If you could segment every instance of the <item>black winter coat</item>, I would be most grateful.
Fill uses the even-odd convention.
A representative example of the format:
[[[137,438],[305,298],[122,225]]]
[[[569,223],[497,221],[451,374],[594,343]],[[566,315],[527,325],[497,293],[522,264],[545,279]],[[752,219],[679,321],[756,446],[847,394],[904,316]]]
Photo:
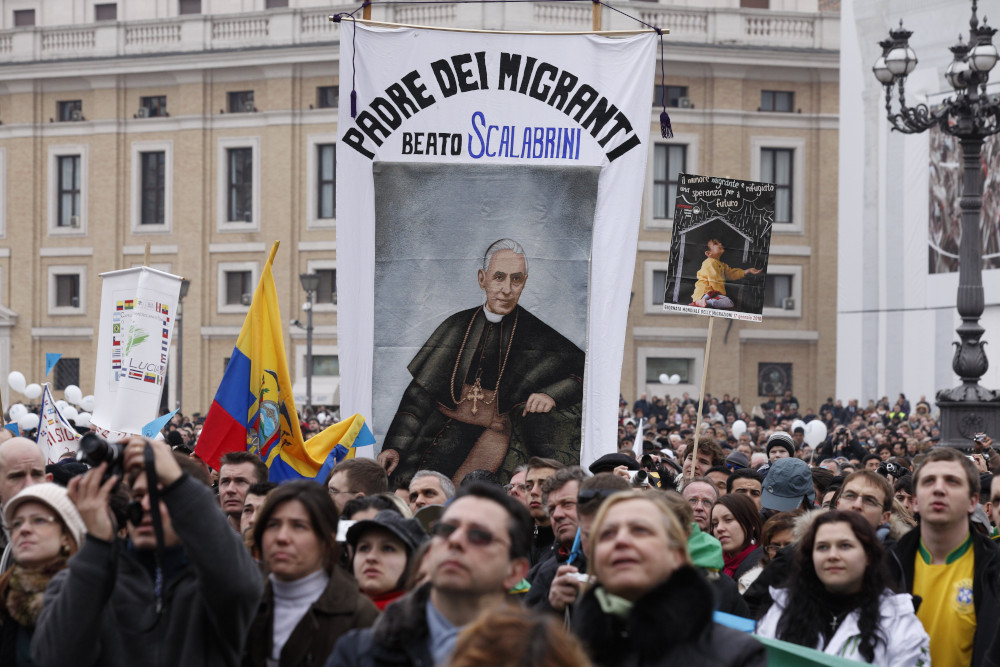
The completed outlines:
[[[429,648],[429,633],[426,615],[426,606],[430,593],[430,584],[425,584],[387,607],[371,628],[350,631],[339,640],[325,667],[433,667],[433,661]]]
[[[627,620],[607,615],[602,611],[593,589],[589,590],[574,609],[573,633],[584,642],[595,665],[602,667],[653,667],[673,665],[688,667],[764,667],[767,663],[766,649],[750,635],[715,623],[712,619],[712,593],[706,581],[693,567],[685,566],[680,568],[664,583],[655,588],[636,601]]]

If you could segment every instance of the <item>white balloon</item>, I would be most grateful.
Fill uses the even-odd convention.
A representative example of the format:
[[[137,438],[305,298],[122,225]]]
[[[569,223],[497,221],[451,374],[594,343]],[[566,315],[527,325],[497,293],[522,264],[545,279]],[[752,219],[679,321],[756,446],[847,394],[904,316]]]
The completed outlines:
[[[11,371],[8,376],[8,384],[10,388],[19,393],[23,393],[26,385],[26,380],[24,375],[18,371]]]
[[[91,423],[91,414],[87,412],[81,412],[76,415],[74,421],[75,425],[81,427],[90,427]]]
[[[9,411],[9,415],[12,421],[16,421],[22,416],[28,413],[27,407],[19,403],[17,403],[10,406]]]
[[[82,398],[79,406],[84,410],[92,414],[94,408],[94,404],[95,400],[93,395],[87,395]]]
[[[806,426],[805,440],[810,446],[815,447],[821,444],[825,439],[827,435],[827,427],[821,420],[816,419],[809,422]]]
[[[739,438],[742,434],[746,432],[747,428],[747,424],[742,420],[736,420],[732,425],[732,433],[734,437]]]
[[[42,395],[42,386],[36,383],[33,383],[26,386],[23,393],[27,398],[32,399],[36,399]]]
[[[18,420],[18,425],[22,431],[29,431],[37,428],[40,420],[38,415],[34,413],[27,413]]]
[[[680,374],[674,374],[670,376],[670,381],[669,379],[670,384],[679,384],[681,379],[679,375]]]
[[[61,411],[62,416],[66,419],[72,421],[78,416],[79,412],[72,406],[67,406],[67,408]]]
[[[658,379],[661,384],[669,384],[670,382],[670,377],[668,374],[664,373],[660,374]]]
[[[82,400],[83,396],[81,389],[75,385],[68,385],[64,390],[65,399],[70,403],[77,405],[79,405]]]
[[[59,400],[54,403],[59,412],[63,413],[69,407],[69,403],[64,400]]]

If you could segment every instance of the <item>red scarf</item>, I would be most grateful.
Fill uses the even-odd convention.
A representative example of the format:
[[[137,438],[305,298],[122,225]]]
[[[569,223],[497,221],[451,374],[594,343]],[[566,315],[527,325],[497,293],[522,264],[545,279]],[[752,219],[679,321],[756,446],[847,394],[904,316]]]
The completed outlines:
[[[397,590],[369,597],[380,611],[384,611],[387,606],[402,596],[407,592],[404,590]]]
[[[724,562],[724,567],[723,572],[733,578],[736,571],[748,555],[757,548],[757,545],[751,542],[746,548],[734,555],[723,552]]]

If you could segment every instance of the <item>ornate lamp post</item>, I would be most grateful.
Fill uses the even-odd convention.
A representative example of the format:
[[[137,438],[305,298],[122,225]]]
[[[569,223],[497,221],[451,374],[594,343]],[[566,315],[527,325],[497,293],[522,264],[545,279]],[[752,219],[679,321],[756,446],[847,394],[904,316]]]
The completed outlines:
[[[313,323],[313,298],[319,286],[320,276],[314,273],[302,273],[300,277],[301,286],[306,291],[307,301],[302,308],[307,311],[306,338],[306,370],[306,389],[305,416],[310,416],[312,405],[312,376],[313,372],[312,349]]]
[[[956,94],[934,110],[923,104],[908,106],[905,99],[904,83],[917,64],[916,54],[907,42],[912,33],[901,26],[890,31],[889,39],[880,42],[883,52],[873,66],[873,74],[885,88],[887,117],[893,129],[908,134],[920,133],[934,127],[959,139],[963,158],[963,190],[960,202],[962,211],[957,309],[962,321],[957,330],[960,342],[956,342],[952,368],[962,381],[958,387],[937,391],[937,403],[941,411],[941,443],[965,449],[971,448],[971,438],[976,433],[984,431],[995,437],[1000,433],[1000,393],[982,387],[978,382],[989,366],[981,338],[985,331],[979,322],[984,309],[980,228],[982,197],[981,149],[985,138],[1000,131],[1000,98],[986,94],[989,73],[1000,58],[992,39],[997,30],[978,22],[977,0],[973,0],[968,44],[960,41],[950,49],[954,57],[945,74]],[[893,87],[898,90],[898,112],[893,112]]]

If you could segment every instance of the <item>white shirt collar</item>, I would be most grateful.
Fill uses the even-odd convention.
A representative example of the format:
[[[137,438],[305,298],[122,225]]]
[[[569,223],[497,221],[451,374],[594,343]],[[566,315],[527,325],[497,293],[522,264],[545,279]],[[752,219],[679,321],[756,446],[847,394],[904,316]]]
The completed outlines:
[[[484,314],[488,321],[495,324],[500,322],[504,316],[502,315],[491,312],[485,304],[483,310]]]

